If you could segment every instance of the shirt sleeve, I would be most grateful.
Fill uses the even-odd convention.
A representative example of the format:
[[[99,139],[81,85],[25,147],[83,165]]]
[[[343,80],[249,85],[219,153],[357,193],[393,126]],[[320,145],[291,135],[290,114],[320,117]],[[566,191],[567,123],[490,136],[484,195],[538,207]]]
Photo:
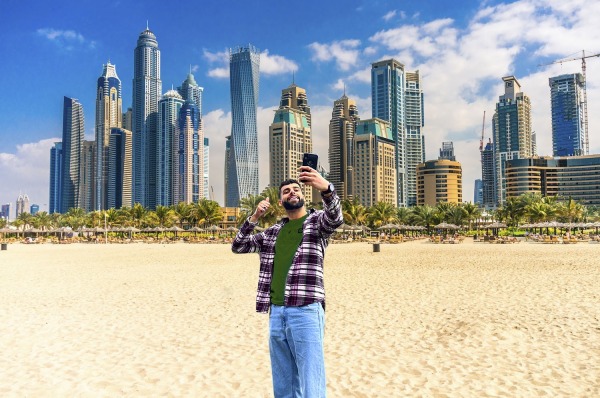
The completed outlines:
[[[335,189],[332,194],[328,196],[322,196],[324,206],[323,211],[319,216],[320,231],[324,238],[328,238],[335,230],[338,227],[343,223],[343,217],[341,209],[341,202]]]
[[[253,253],[261,251],[262,243],[264,239],[264,236],[262,232],[258,234],[252,234],[253,229],[256,225],[255,223],[251,223],[248,218],[241,227],[232,243],[232,252],[237,253]]]

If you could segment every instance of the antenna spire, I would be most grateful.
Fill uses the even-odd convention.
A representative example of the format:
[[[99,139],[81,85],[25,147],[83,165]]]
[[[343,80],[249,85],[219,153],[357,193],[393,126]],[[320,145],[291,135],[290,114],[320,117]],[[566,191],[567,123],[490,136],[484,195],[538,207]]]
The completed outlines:
[[[146,30],[149,30],[149,26],[148,21],[147,19],[147,26]]]

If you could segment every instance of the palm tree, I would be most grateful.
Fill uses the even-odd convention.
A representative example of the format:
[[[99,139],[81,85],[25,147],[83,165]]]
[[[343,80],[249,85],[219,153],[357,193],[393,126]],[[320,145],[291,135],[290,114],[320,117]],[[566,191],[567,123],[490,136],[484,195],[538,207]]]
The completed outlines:
[[[240,215],[238,219],[238,223],[241,220],[240,226],[248,217],[252,215],[258,206],[258,205],[263,199],[263,197],[259,195],[254,195],[250,194],[246,197],[241,199],[239,206],[241,209]],[[271,204],[271,208],[274,204]],[[261,220],[258,221],[261,222]]]
[[[124,223],[126,215],[123,213],[128,213],[128,211],[125,207],[125,211],[121,211],[121,209],[117,210],[114,208],[112,208],[105,211],[106,221],[108,229],[109,228],[114,226],[121,225]]]
[[[568,201],[561,202],[558,206],[558,210],[557,212],[566,222],[571,223],[581,218],[584,212],[584,208],[581,204],[569,197]]]
[[[192,218],[192,210],[193,210],[191,205],[184,202],[180,202],[172,207],[173,212],[179,223],[179,228],[184,228],[184,223],[190,222]]]
[[[427,228],[428,234],[430,231],[430,227],[438,223],[439,219],[436,209],[431,206],[427,205],[417,206],[411,209],[412,213],[410,219],[413,224],[424,226]]]
[[[396,218],[398,223],[404,225],[410,223],[411,212],[408,208],[404,207],[398,207],[396,211]]]
[[[62,222],[74,229],[74,230],[79,228],[85,226],[85,220],[86,212],[81,208],[70,208],[61,218]]]
[[[462,206],[461,206],[465,213],[465,217],[468,223],[469,230],[473,229],[472,228],[472,223],[480,217],[482,213],[482,211],[480,207],[470,202],[466,203],[463,203]]]
[[[148,214],[148,210],[143,206],[139,203],[135,203],[133,207],[130,211],[130,219],[135,227],[139,228],[143,225],[144,219],[147,215]]]
[[[45,211],[41,211],[41,212],[36,213],[33,219],[33,224],[36,228],[40,228],[41,230],[45,230],[50,228],[52,220],[51,216]]]
[[[372,227],[379,227],[386,224],[394,222],[396,219],[396,208],[391,203],[385,202],[379,202],[368,209],[368,219]]]
[[[436,204],[436,209],[439,219],[443,221],[449,222],[448,218],[447,218],[449,213],[457,206],[455,203],[445,202],[440,202]]]
[[[208,226],[216,224],[220,222],[223,218],[223,214],[221,208],[217,202],[204,198],[202,198],[199,202],[194,204],[191,211],[191,219],[194,220],[194,223],[199,226]]]
[[[25,230],[28,226],[32,225],[33,217],[30,213],[26,212],[23,212],[19,214],[20,215],[16,218],[22,222],[23,230]]]
[[[346,199],[342,200],[341,204],[344,222],[349,225],[364,225],[367,220],[367,210],[360,202],[359,198],[355,196],[352,200]]]
[[[171,227],[175,220],[176,216],[173,210],[169,207],[158,205],[155,210],[154,213],[156,217],[157,224],[162,227]]]
[[[7,219],[3,217],[0,217],[0,228],[5,228],[8,223]]]
[[[282,205],[281,207],[278,203],[280,199],[280,192],[278,187],[271,186],[266,188],[261,194],[261,197],[268,198],[271,205],[268,210],[263,217],[263,225],[271,225],[275,224],[278,220],[285,216],[285,210]],[[313,189],[310,187],[305,185],[304,189]]]
[[[446,215],[445,220],[450,223],[460,226],[464,224],[467,214],[465,210],[462,206],[452,206],[446,213]]]

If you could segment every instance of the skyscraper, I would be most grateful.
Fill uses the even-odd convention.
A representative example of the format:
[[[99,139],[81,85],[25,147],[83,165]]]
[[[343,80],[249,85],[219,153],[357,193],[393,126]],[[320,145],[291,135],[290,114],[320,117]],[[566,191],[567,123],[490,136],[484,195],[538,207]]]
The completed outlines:
[[[50,151],[50,175],[49,184],[50,182],[49,191],[49,213],[59,213],[62,200],[62,177],[63,157],[62,142],[56,142]]]
[[[439,203],[451,203],[458,204],[462,203],[462,168],[460,162],[445,159],[427,161],[419,164],[417,168],[417,180],[418,200],[417,204],[420,206],[424,205],[435,206]]]
[[[177,88],[177,92],[180,94],[184,101],[190,101],[195,103],[197,107],[200,117],[202,117],[202,101],[203,87],[198,86],[192,73],[190,72],[187,77],[183,82],[181,86]]]
[[[454,153],[453,142],[443,142],[442,144],[442,148],[440,148],[439,152],[440,154],[438,160],[446,159],[447,160],[456,161]]]
[[[502,205],[506,198],[505,164],[508,160],[527,158],[534,155],[534,142],[532,134],[531,105],[529,97],[522,92],[520,85],[514,76],[503,77],[505,94],[499,97],[499,101],[496,105],[496,109],[493,119],[493,130],[495,163],[497,204]]]
[[[258,100],[260,55],[258,49],[251,45],[229,50],[230,68],[230,84],[232,111],[232,126],[229,151],[226,180],[226,207],[235,207],[239,206],[240,199],[244,198],[251,194],[256,196],[259,192],[258,151],[257,124],[256,113]]]
[[[210,187],[209,176],[209,152],[210,154],[209,139],[206,137],[204,137],[204,147],[203,145],[204,153],[204,168],[203,166],[204,174],[203,179],[204,187],[204,191],[205,197],[214,200],[212,196],[212,191]]]
[[[195,102],[188,101],[180,108],[177,124],[177,131],[175,135],[174,146],[175,151],[174,166],[174,186],[173,191],[175,203],[183,202],[188,203],[194,203],[198,202],[200,198],[204,198],[204,185],[203,158],[204,154],[203,147],[204,139],[202,125],[202,120]]]
[[[156,37],[147,27],[140,35],[137,41],[137,45],[134,51],[133,107],[132,111],[133,145],[133,203],[139,203],[154,210],[156,204],[156,193],[157,157],[156,153],[157,137],[157,114],[158,102],[162,93],[162,83],[160,79],[160,52]]]
[[[348,97],[344,94],[340,99],[335,101],[332,112],[332,117],[329,124],[329,181],[335,186],[339,196],[342,199],[350,199],[354,196],[353,192],[354,156],[354,137],[356,129],[356,124],[359,118],[356,102]]]
[[[16,202],[16,218],[18,218],[20,214],[25,213],[29,213],[30,207],[29,201],[30,202],[29,198],[27,194],[20,194]]]
[[[354,196],[358,197],[362,205],[369,207],[381,202],[385,202],[397,205],[397,177],[395,156],[396,148],[389,123],[377,118],[365,120],[361,120],[357,122],[354,138],[354,184],[353,188]]]
[[[11,204],[9,203],[7,204],[3,204],[1,207],[0,214],[0,218],[3,218],[8,221],[10,220],[10,208]]]
[[[381,119],[390,123],[391,132],[396,148],[397,194],[397,206],[406,206],[408,203],[407,182],[407,149],[406,145],[407,141],[406,130],[405,107],[405,91],[406,87],[404,65],[393,59],[381,61],[372,64],[371,77],[372,117]]]
[[[419,70],[415,72],[406,72],[405,106],[406,138],[406,172],[407,206],[413,206],[417,205],[417,175],[416,173],[417,165],[425,161],[425,138],[422,130],[424,125],[423,98],[423,94]]]
[[[132,132],[122,128],[112,128],[109,140],[108,171],[107,202],[108,208],[132,207]]]
[[[474,184],[474,196],[473,203],[482,206],[483,204],[483,184],[482,179],[475,179]]]
[[[169,206],[176,204],[173,192],[175,181],[175,176],[174,159],[177,154],[177,149],[174,143],[175,138],[177,134],[177,122],[180,110],[185,102],[181,95],[174,90],[169,90],[162,98],[159,102],[157,152],[157,194],[156,205]]]
[[[107,165],[109,142],[112,127],[121,127],[123,115],[122,111],[121,82],[117,75],[115,66],[109,62],[103,66],[103,74],[98,78],[97,85],[95,137],[97,162],[96,160],[96,185],[94,190],[96,195],[92,204],[94,209],[99,210],[107,209],[108,163]]]
[[[33,215],[37,214],[39,211],[39,205],[35,204],[32,204],[30,207],[30,214]]]
[[[95,210],[93,206],[96,198],[96,190],[97,186],[95,185],[97,172],[96,167],[97,156],[96,155],[96,141],[83,141],[82,146],[81,158],[80,162],[81,166],[80,197],[80,207],[87,212]]]
[[[60,208],[60,213],[65,213],[71,208],[77,208],[81,207],[81,165],[80,158],[84,137],[84,117],[82,105],[75,99],[64,97],[62,146],[63,148],[63,156],[61,190],[62,194]]]
[[[579,73],[567,74],[549,78],[549,83],[551,91],[552,133],[553,156],[574,156],[587,155],[586,148],[584,144],[584,118],[583,103],[584,99],[583,92],[584,84],[583,75]]]
[[[270,186],[277,187],[284,180],[298,178],[298,168],[302,165],[303,153],[312,153],[312,139],[310,123],[310,111],[306,97],[306,93],[304,89],[292,84],[291,86],[283,90],[279,109],[275,113],[274,119],[269,129],[270,163]],[[312,189],[304,189],[304,196],[307,203],[312,203]]]
[[[497,189],[496,178],[494,150],[494,146],[491,140],[486,145],[481,152],[482,176],[482,205],[487,209],[495,208],[497,199],[496,190]]]

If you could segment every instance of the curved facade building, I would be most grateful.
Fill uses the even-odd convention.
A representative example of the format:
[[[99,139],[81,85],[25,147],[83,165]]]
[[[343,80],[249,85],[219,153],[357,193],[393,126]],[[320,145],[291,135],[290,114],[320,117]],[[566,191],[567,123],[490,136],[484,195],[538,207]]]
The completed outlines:
[[[227,164],[226,168],[227,172],[225,188],[226,194],[225,207],[238,207],[241,199],[251,195],[257,195],[259,191],[257,121],[256,113],[257,109],[259,86],[259,71],[260,57],[259,50],[250,44],[249,46],[230,50],[229,54],[230,60],[230,83],[232,118],[232,126],[229,151],[226,160]]]
[[[439,160],[429,161],[417,165],[417,188],[418,198],[417,205],[421,206],[426,205],[435,206],[439,203],[444,202],[457,204],[462,202],[462,168],[460,162],[443,159]]]
[[[544,196],[558,196],[562,198],[571,198],[586,205],[600,205],[600,155],[591,155],[587,156],[565,157],[534,157],[526,159],[517,159],[507,162],[506,175],[507,197],[515,197],[527,193],[538,193]]]
[[[140,35],[137,41],[137,45],[134,51],[133,107],[132,111],[133,165],[133,202],[141,204],[152,209],[156,208],[156,186],[157,164],[156,148],[157,144],[157,112],[158,102],[162,93],[162,83],[160,79],[160,52],[155,35],[147,28]]]

